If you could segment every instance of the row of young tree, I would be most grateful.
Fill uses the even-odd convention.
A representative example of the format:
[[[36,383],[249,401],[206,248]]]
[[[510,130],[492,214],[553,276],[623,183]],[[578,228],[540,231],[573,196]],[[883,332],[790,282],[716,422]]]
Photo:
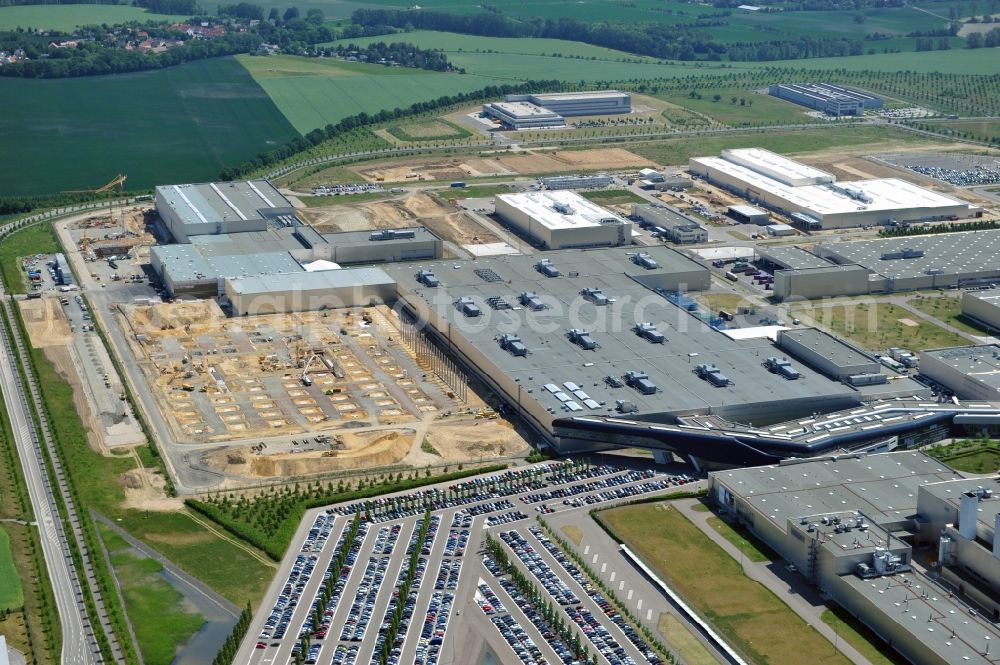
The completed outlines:
[[[249,600],[246,606],[242,610],[238,619],[231,632],[227,637],[220,650],[212,661],[212,665],[231,665],[239,649],[241,643],[245,635],[249,628],[253,615]]]

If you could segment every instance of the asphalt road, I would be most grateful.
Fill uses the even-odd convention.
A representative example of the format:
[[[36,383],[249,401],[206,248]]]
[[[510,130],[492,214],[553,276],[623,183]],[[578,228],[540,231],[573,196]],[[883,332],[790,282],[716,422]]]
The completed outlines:
[[[62,639],[61,663],[65,665],[87,665],[103,662],[99,654],[83,601],[80,581],[74,569],[68,546],[56,506],[53,493],[41,461],[41,451],[20,378],[14,365],[11,344],[4,330],[0,347],[0,385],[12,427],[33,510],[38,524],[43,555],[51,582],[61,623]]]

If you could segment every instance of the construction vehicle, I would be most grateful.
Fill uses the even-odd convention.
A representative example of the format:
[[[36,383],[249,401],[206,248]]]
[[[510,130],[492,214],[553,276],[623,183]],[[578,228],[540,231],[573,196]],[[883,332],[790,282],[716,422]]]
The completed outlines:
[[[301,383],[305,386],[311,386],[313,382],[311,378],[308,374],[308,371],[313,361],[319,356],[313,351],[304,365],[300,378]]]

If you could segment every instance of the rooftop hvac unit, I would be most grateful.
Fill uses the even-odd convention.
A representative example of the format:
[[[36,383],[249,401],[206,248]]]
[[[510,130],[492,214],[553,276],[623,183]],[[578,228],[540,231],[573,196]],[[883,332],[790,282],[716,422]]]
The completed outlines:
[[[847,377],[847,383],[852,386],[860,386],[884,384],[888,382],[888,378],[886,375],[879,373],[862,373],[864,374],[851,375]]]
[[[632,262],[641,267],[650,270],[659,268],[659,264],[647,253],[637,253],[631,256]]]
[[[455,304],[459,311],[463,313],[466,317],[474,318],[475,317],[481,316],[482,312],[480,308],[476,305],[471,297],[464,296],[456,300]]]
[[[408,230],[401,230],[385,229],[381,230],[375,231],[370,234],[369,241],[382,241],[400,239],[410,239],[415,238],[415,232]]]
[[[592,288],[586,288],[579,292],[585,299],[599,306],[604,306],[609,303],[609,299],[604,295],[600,289]]]
[[[707,381],[717,387],[722,387],[730,384],[730,380],[726,376],[722,374],[719,368],[712,364],[701,364],[696,367],[696,374],[701,378]]]
[[[567,334],[567,336],[571,342],[586,350],[595,350],[600,347],[595,340],[594,340],[587,331],[578,329],[572,329]]]
[[[764,365],[769,371],[790,380],[795,380],[801,377],[801,374],[791,366],[790,362],[785,358],[770,357],[765,361]]]
[[[639,410],[637,406],[632,402],[627,400],[616,400],[616,405],[615,410],[620,413],[624,414],[637,412]]]
[[[532,310],[539,311],[545,309],[545,305],[534,292],[524,292],[520,294],[519,299],[518,299],[521,305],[527,307]]]
[[[542,274],[549,278],[560,277],[560,272],[548,259],[544,259],[535,264],[535,268]]]
[[[529,351],[518,335],[510,334],[504,334],[499,337],[498,341],[501,347],[515,356],[522,357],[528,355]]]
[[[646,373],[633,371],[628,371],[623,377],[625,384],[635,389],[642,394],[647,395],[655,394],[658,388],[650,381]]]
[[[637,324],[633,329],[636,334],[652,343],[664,343],[666,339],[663,333],[659,332],[653,324],[648,322]]]
[[[573,214],[574,210],[572,206],[567,203],[558,201],[553,203],[553,207],[556,211],[564,215],[568,215]]]
[[[624,387],[624,383],[616,377],[609,375],[604,378],[604,382],[611,388],[620,388]]]

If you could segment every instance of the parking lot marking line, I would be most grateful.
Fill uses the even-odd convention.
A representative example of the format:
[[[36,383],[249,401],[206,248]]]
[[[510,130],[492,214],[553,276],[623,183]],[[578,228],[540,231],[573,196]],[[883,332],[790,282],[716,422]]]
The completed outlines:
[[[621,580],[619,586],[619,591],[624,590],[625,585],[625,581],[623,580]]]
[[[583,553],[584,555],[588,555],[590,550],[590,546],[588,545],[586,546],[585,547]]]
[[[607,567],[607,563],[605,562],[603,562],[601,568],[601,573],[603,573],[606,571]]]
[[[627,600],[632,600],[633,595],[634,591],[633,589],[629,589],[627,596]]]
[[[651,621],[652,620],[652,616],[653,614],[652,609],[648,609],[647,612],[647,621]]]
[[[640,598],[637,602],[637,609],[640,610],[642,609],[643,600],[641,599]]]
[[[596,554],[593,556],[592,563],[596,564],[598,560],[598,555]]]

